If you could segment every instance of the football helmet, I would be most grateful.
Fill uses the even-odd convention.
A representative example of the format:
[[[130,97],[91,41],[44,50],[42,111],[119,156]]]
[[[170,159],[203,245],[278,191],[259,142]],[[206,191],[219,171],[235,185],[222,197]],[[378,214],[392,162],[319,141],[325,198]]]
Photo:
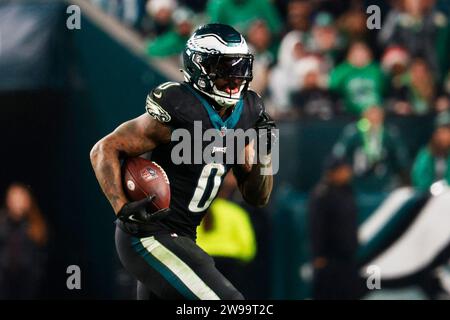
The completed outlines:
[[[185,81],[192,84],[195,89],[205,94],[213,99],[222,107],[232,107],[238,102],[242,95],[247,90],[252,78],[252,74],[253,56],[250,52],[244,37],[232,27],[227,25],[214,23],[201,26],[197,28],[187,42],[183,55],[184,73]]]

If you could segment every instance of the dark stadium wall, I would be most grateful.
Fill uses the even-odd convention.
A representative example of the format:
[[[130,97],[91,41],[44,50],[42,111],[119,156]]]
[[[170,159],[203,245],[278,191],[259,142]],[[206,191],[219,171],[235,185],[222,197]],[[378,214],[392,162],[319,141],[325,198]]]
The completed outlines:
[[[30,186],[44,215],[49,227],[49,242],[47,250],[48,258],[42,286],[38,291],[41,298],[51,297],[57,291],[56,287],[61,282],[61,287],[65,286],[65,268],[57,262],[63,257],[59,254],[65,249],[59,244],[61,240],[60,233],[63,227],[60,223],[65,211],[64,206],[60,206],[61,189],[69,190],[67,186],[61,185],[58,169],[60,165],[58,151],[59,142],[57,138],[62,130],[61,126],[66,102],[63,93],[59,90],[48,90],[31,91],[17,90],[0,93],[1,114],[0,119],[0,135],[2,143],[0,179],[0,193],[3,206],[3,195],[8,185],[13,182],[21,182]]]
[[[32,74],[36,69],[30,68],[14,75],[13,66],[7,76],[16,75],[15,86],[0,88],[0,134],[2,138],[2,155],[0,175],[0,191],[2,196],[8,184],[14,181],[22,181],[32,186],[50,228],[49,250],[46,276],[39,298],[84,299],[100,299],[133,298],[132,291],[124,292],[118,281],[118,271],[121,267],[114,246],[114,215],[96,180],[90,164],[89,153],[94,143],[121,123],[145,112],[145,99],[149,90],[167,79],[151,67],[147,61],[113,38],[83,13],[80,30],[67,30],[65,22],[67,5],[61,2],[53,6],[51,23],[46,30],[51,40],[40,46],[35,60],[46,59],[44,71],[49,81],[43,81],[41,77],[34,75],[29,79],[22,78],[22,74]],[[81,270],[81,290],[69,290],[66,285],[67,275],[66,270],[69,265],[78,265]],[[43,15],[48,7],[41,8],[33,3],[23,3],[19,7],[24,14],[29,13],[31,17]],[[16,61],[17,68],[24,68],[29,65]]]
[[[69,263],[77,263],[70,256],[72,252],[79,252],[82,247],[82,238],[67,225],[65,215],[71,216],[70,207],[76,205],[73,200],[64,195],[71,193],[70,184],[61,184],[66,181],[60,175],[69,175],[70,171],[60,170],[63,166],[60,155],[64,142],[60,138],[64,128],[64,122],[67,103],[65,49],[65,23],[65,8],[60,2],[18,2],[2,4],[0,13],[8,17],[8,23],[1,26],[4,44],[0,61],[0,133],[2,144],[2,152],[0,176],[0,194],[4,196],[4,191],[11,182],[21,182],[30,186],[48,225],[49,239],[45,252],[47,257],[44,278],[37,290],[39,298],[63,297],[66,290],[66,270]],[[65,240],[64,234],[70,234],[70,241]],[[38,36],[35,30],[40,30]]]
[[[70,161],[72,169],[76,174],[76,186],[79,193],[79,208],[75,214],[82,215],[82,231],[85,236],[85,245],[83,252],[87,259],[86,289],[91,297],[100,298],[117,298],[121,295],[116,290],[117,271],[120,267],[114,247],[114,214],[109,204],[103,195],[97,182],[89,161],[89,152],[95,142],[110,132],[122,122],[140,115],[145,111],[145,100],[149,89],[167,80],[142,59],[136,56],[129,50],[106,33],[94,23],[85,17],[83,17],[81,30],[70,33],[74,49],[74,65],[77,72],[70,98],[68,113],[66,117],[67,126],[65,132],[70,142],[65,144],[66,148],[64,153]]]

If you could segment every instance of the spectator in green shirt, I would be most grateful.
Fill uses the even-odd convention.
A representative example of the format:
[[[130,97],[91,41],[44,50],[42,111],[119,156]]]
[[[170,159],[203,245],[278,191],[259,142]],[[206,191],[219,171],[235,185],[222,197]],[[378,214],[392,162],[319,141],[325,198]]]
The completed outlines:
[[[381,105],[384,88],[384,76],[380,67],[373,61],[371,49],[364,42],[355,42],[350,46],[346,61],[336,67],[332,72],[330,76],[330,89],[334,91],[343,99],[345,108],[347,112],[357,115],[361,115],[366,108],[375,105]]]
[[[175,28],[148,42],[147,47],[147,52],[149,56],[162,58],[175,56],[181,54],[181,53],[185,47],[186,43],[190,36],[193,26],[193,22],[194,14],[189,9],[183,8],[178,8],[173,15],[173,19],[175,24]]]
[[[341,137],[333,149],[333,154],[337,157],[345,159],[352,164],[354,179],[354,185],[356,190],[362,192],[388,192],[399,185],[402,182],[406,182],[407,175],[408,161],[407,151],[403,142],[400,138],[396,127],[384,125],[384,110],[379,107],[375,106],[367,109],[360,120],[355,123],[350,124],[345,128]]]
[[[435,182],[439,180],[445,180],[450,185],[450,112],[443,112],[438,115],[436,121],[436,128],[428,145],[420,150],[415,160],[412,171],[412,183],[417,189],[425,191]]]
[[[210,19],[210,22],[215,22],[227,24],[232,26],[241,32],[243,32],[248,29],[251,23],[255,20],[264,20],[272,33],[277,35],[281,32],[282,24],[277,8],[268,0],[209,0],[207,7],[207,13]]]

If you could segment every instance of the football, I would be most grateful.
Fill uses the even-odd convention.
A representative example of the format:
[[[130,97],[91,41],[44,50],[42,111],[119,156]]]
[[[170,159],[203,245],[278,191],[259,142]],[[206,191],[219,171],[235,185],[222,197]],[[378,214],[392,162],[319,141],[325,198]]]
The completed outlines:
[[[154,162],[140,157],[133,157],[125,160],[122,167],[122,176],[124,189],[125,193],[130,201],[137,201],[154,194],[156,196],[151,203],[155,207],[150,209],[155,211],[168,208],[170,204],[170,186],[168,178],[164,169]]]

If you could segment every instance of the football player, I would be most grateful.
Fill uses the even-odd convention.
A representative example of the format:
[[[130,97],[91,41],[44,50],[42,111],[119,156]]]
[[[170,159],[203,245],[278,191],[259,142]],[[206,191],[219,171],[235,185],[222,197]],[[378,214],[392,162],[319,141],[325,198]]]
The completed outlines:
[[[242,35],[230,26],[219,24],[208,24],[198,28],[187,42],[183,57],[185,81],[181,83],[173,82],[164,83],[152,90],[147,96],[146,113],[121,125],[111,133],[96,143],[91,152],[91,160],[96,176],[103,191],[117,215],[116,242],[117,252],[125,268],[138,279],[138,299],[243,299],[242,294],[216,269],[212,258],[195,244],[196,229],[218,190],[227,172],[232,168],[244,199],[254,206],[266,206],[270,196],[273,182],[273,175],[261,175],[261,169],[271,169],[270,149],[276,139],[274,122],[266,113],[260,96],[249,89],[252,73],[253,58]],[[267,144],[268,153],[263,161],[258,157],[256,163],[250,160],[254,155],[253,141],[246,143],[244,153],[246,161],[241,164],[216,162],[192,164],[187,163],[175,164],[170,157],[176,142],[170,139],[177,128],[187,130],[192,134],[200,121],[203,131],[214,128],[222,132],[228,129],[256,129],[260,134],[255,137]],[[150,151],[152,160],[164,168],[170,181],[171,199],[169,212],[152,212],[147,208],[153,197],[130,203],[123,192],[120,158],[140,155]],[[208,142],[203,142],[202,152]],[[225,147],[222,152],[228,152]]]

